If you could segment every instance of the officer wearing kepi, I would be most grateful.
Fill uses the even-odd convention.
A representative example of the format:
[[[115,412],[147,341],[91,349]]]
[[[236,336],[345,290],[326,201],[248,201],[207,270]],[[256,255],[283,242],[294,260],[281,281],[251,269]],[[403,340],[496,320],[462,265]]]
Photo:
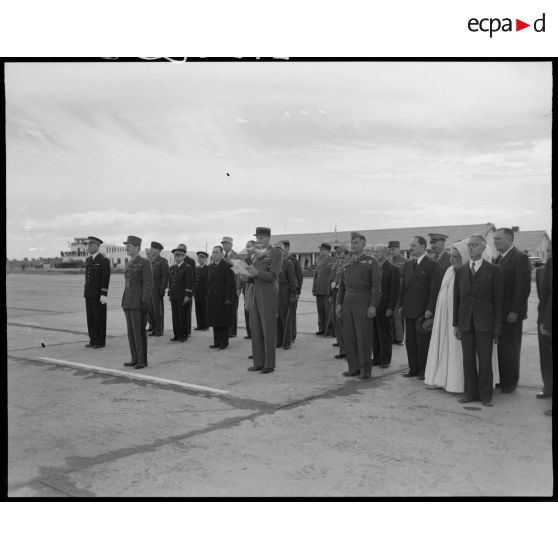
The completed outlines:
[[[96,237],[89,236],[87,240],[87,248],[90,255],[86,260],[85,267],[85,279],[84,294],[86,305],[87,324],[89,337],[89,343],[85,346],[97,349],[105,347],[106,331],[107,297],[110,278],[110,262],[104,255],[99,252],[99,248],[103,241]]]
[[[127,253],[130,259],[125,271],[125,288],[122,300],[122,306],[126,319],[128,337],[131,354],[131,361],[124,363],[125,366],[134,366],[137,370],[147,366],[147,334],[146,330],[147,314],[149,310],[149,303],[152,296],[153,282],[151,264],[147,259],[139,255],[142,239],[135,236],[129,236],[125,242]]]
[[[165,291],[168,285],[169,277],[169,266],[167,260],[160,255],[163,249],[163,245],[158,242],[153,241],[151,244],[151,255],[150,260],[152,268],[153,280],[153,289],[151,305],[151,313],[153,330],[149,335],[156,336],[162,336],[164,329],[164,297]]]

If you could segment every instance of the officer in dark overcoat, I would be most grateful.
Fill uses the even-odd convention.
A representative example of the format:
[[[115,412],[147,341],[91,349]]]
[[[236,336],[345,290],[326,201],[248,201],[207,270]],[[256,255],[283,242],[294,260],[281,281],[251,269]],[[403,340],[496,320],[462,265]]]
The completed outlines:
[[[170,272],[167,260],[160,255],[161,251],[165,248],[158,242],[151,242],[150,259],[153,277],[153,288],[152,299],[150,307],[150,311],[153,330],[149,335],[154,336],[162,336],[164,329],[164,295],[168,285]]]
[[[198,265],[195,270],[194,283],[194,293],[196,320],[197,327],[194,329],[197,330],[205,331],[209,328],[207,321],[207,302],[208,280],[208,267],[207,262],[209,255],[204,251],[197,251]]]
[[[99,248],[103,241],[96,237],[89,236],[87,240],[87,248],[90,255],[86,260],[85,267],[85,280],[84,293],[86,308],[87,323],[89,338],[89,343],[85,346],[97,349],[105,347],[106,331],[107,299],[110,279],[110,261],[104,255],[99,252]]]
[[[152,294],[153,282],[151,265],[149,261],[139,255],[142,239],[135,236],[129,236],[125,242],[127,253],[130,259],[125,271],[125,288],[122,300],[122,306],[126,319],[128,337],[131,354],[131,361],[125,363],[125,366],[133,366],[137,369],[147,367],[147,334],[146,329],[147,315]]]
[[[169,296],[171,304],[173,331],[174,335],[171,341],[185,342],[189,336],[187,326],[187,318],[188,306],[193,295],[194,281],[194,271],[191,266],[185,262],[186,251],[179,247],[172,250],[175,260],[175,264],[170,267]]]

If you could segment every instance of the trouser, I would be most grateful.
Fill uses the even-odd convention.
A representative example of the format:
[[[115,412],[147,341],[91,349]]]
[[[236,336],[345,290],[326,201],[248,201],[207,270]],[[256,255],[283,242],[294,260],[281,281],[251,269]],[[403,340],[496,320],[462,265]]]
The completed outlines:
[[[229,336],[234,338],[237,334],[238,309],[239,302],[239,298],[236,292],[237,291],[235,291],[233,303],[233,322],[229,329]]]
[[[172,321],[174,337],[180,339],[186,339],[189,337],[187,329],[187,324],[188,310],[187,305],[183,304],[183,300],[171,300]]]
[[[250,319],[248,310],[244,309],[244,313],[245,319],[246,329],[247,337],[251,337]]]
[[[498,347],[499,370],[500,378],[500,385],[503,390],[516,389],[519,379],[523,321],[519,320],[514,323],[504,321]]]
[[[343,335],[345,352],[349,367],[349,372],[353,373],[360,372],[360,376],[370,376],[372,367],[371,352],[372,326],[373,327],[372,319],[367,317],[367,312],[369,297],[368,291],[361,293],[346,293],[342,308],[342,313]]]
[[[208,329],[207,318],[207,293],[195,292],[195,304],[196,324],[198,329]]]
[[[538,340],[540,360],[541,371],[543,382],[543,392],[547,395],[552,395],[553,387],[553,369],[552,346],[552,336],[542,335],[539,330],[538,335]]]
[[[153,294],[152,298],[150,302],[150,311],[148,317],[148,322],[153,330],[154,333],[159,335],[163,334],[164,328],[164,302],[163,295],[159,294]]]
[[[294,301],[291,305],[291,323],[292,339],[293,343],[296,338],[297,332],[297,326],[296,315],[298,303],[298,301]]]
[[[393,339],[392,326],[392,318],[386,316],[385,313],[379,313],[374,317],[373,338],[373,350],[374,360],[378,362],[380,365],[391,364]]]
[[[147,312],[145,312],[141,309],[124,309],[126,320],[128,337],[131,354],[131,361],[140,364],[147,364],[147,334],[146,330]]]
[[[471,322],[471,329],[467,332],[461,331],[461,340],[463,356],[464,384],[464,394],[467,399],[478,400],[485,403],[489,403],[492,399],[493,381],[492,358],[493,346],[493,334],[490,332],[483,332],[475,331],[474,324]]]
[[[192,311],[192,298],[190,298],[189,302],[185,305],[186,317],[186,338],[190,336],[191,334]]]
[[[342,316],[338,317],[335,310],[337,305],[337,292],[335,292],[332,298],[332,304],[334,311],[333,310],[334,327],[335,335],[337,343],[339,346],[339,354],[345,354],[344,342],[343,335],[343,320]]]
[[[219,327],[215,326],[213,327],[214,345],[221,347],[227,347],[229,344],[229,326]]]
[[[401,309],[402,308],[398,307],[394,310],[392,324],[393,334],[392,336],[393,342],[399,343],[403,342],[404,336],[404,321],[401,314]]]
[[[332,325],[331,322],[331,316],[329,313],[329,308],[330,308],[327,295],[316,295],[316,300],[318,316],[318,328],[319,332],[330,333]],[[328,325],[328,319],[329,318],[330,322]]]
[[[256,281],[253,286],[253,302],[249,312],[252,337],[253,365],[257,368],[275,368],[276,338],[277,321],[278,299],[278,288],[276,282]]]
[[[151,299],[148,304],[148,309],[146,317],[146,321],[148,328],[148,330],[153,331],[155,331],[155,327],[154,312],[153,302]]]
[[[419,333],[416,327],[416,319],[405,317],[405,342],[408,359],[409,369],[410,376],[424,376],[430,341],[431,337],[431,333]]]
[[[86,312],[88,333],[91,345],[105,346],[106,338],[106,327],[107,305],[100,302],[98,298],[85,298],[86,308]]]
[[[292,323],[290,315],[291,311],[290,302],[289,303],[290,294],[288,284],[279,284],[278,303],[277,326],[277,338],[276,347],[289,347],[292,343]]]

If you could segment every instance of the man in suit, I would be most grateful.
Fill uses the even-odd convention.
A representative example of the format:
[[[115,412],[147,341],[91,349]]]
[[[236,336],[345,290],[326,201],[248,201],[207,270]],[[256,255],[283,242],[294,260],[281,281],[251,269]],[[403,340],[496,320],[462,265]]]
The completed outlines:
[[[131,354],[131,360],[123,364],[127,366],[134,366],[137,370],[148,366],[147,355],[147,339],[146,324],[153,287],[152,271],[150,262],[139,255],[142,239],[135,236],[129,236],[125,242],[127,254],[131,257],[125,271],[125,288],[122,300],[122,306],[126,319],[128,337]]]
[[[297,332],[297,324],[296,317],[298,302],[301,292],[303,281],[303,275],[300,263],[294,254],[290,254],[290,240],[283,240],[282,242],[284,246],[284,257],[288,258],[292,265],[295,273],[297,283],[296,296],[294,302],[291,303],[291,319],[292,343],[295,343]]]
[[[345,244],[340,243],[335,247],[336,257],[332,265],[330,280],[330,294],[331,304],[335,310],[337,306],[339,286],[341,281],[341,276],[344,271],[344,267],[350,262],[350,254],[349,250]],[[336,341],[333,345],[339,347],[339,353],[333,357],[336,359],[341,359],[346,357],[345,346],[343,336],[343,329],[342,316],[338,316],[336,310],[334,313],[334,325]]]
[[[280,250],[283,256],[282,263],[278,278],[278,284],[279,288],[278,297],[277,336],[276,348],[282,347],[287,350],[291,348],[292,342],[292,321],[290,315],[292,311],[292,303],[296,300],[297,292],[297,284],[295,272],[291,262],[284,254],[284,245],[281,241],[274,244],[274,248]]]
[[[502,332],[498,348],[500,383],[502,393],[509,394],[516,390],[519,379],[523,321],[527,316],[527,305],[531,287],[531,266],[528,256],[514,246],[514,234],[512,229],[506,228],[499,228],[494,235],[494,245],[499,254],[494,263],[500,266],[503,279],[503,305],[502,309],[503,317]]]
[[[400,288],[399,291],[399,296],[393,316],[393,342],[397,345],[402,345],[404,340],[404,322],[401,313],[401,305],[402,289]],[[392,240],[388,242],[388,248],[390,255],[390,262],[397,267],[400,273],[400,286],[401,287],[403,276],[403,269],[408,260],[400,253],[400,241],[396,240]]]
[[[178,342],[186,342],[189,336],[187,319],[188,304],[190,304],[193,293],[194,281],[194,271],[191,266],[185,263],[186,251],[179,247],[172,250],[175,260],[175,264],[170,267],[169,296],[171,304],[173,331],[174,335],[171,341]]]
[[[332,331],[332,318],[328,302],[330,281],[329,280],[332,262],[331,249],[331,245],[327,243],[322,243],[319,248],[320,254],[317,260],[315,268],[312,290],[312,294],[316,297],[316,301],[318,316],[318,330],[315,335],[324,336],[330,335]]]
[[[186,304],[186,322],[187,332],[188,338],[191,334],[192,310],[192,299]],[[184,263],[191,267],[192,271],[194,271],[196,267],[196,263],[194,259],[189,257],[187,254],[187,248],[186,244],[180,243],[182,244],[178,244],[177,248],[181,248],[185,251],[186,255],[184,258]]]
[[[236,277],[235,281],[236,285],[233,304],[234,308],[233,311],[233,321],[230,327],[229,334],[230,337],[237,337],[237,329],[239,296],[242,286],[240,278]],[[233,238],[226,236],[222,238],[221,244],[224,254],[224,260],[232,266],[232,260],[241,258],[233,249]]]
[[[152,267],[153,281],[153,292],[150,307],[152,326],[153,331],[148,335],[153,336],[162,336],[164,329],[164,295],[168,285],[169,279],[169,266],[167,260],[160,255],[163,249],[163,245],[158,242],[152,241],[149,258]]]
[[[250,324],[252,335],[253,365],[247,370],[251,371],[260,371],[264,374],[273,372],[275,368],[278,300],[278,279],[282,262],[282,255],[279,250],[271,247],[270,243],[271,229],[264,227],[257,227],[255,235],[258,245],[254,262],[248,269],[250,273],[250,280],[252,287],[250,314]]]
[[[197,327],[194,329],[197,330],[205,331],[209,328],[207,321],[207,304],[208,282],[208,267],[207,262],[209,255],[204,251],[197,251],[198,265],[195,269],[194,286],[194,293],[196,320]]]
[[[85,347],[91,347],[95,349],[99,349],[105,347],[106,339],[107,299],[111,272],[110,267],[110,261],[98,251],[103,241],[96,237],[89,236],[87,240],[87,249],[90,255],[86,260],[85,267],[85,279],[84,294],[86,306],[87,325],[89,338],[89,342]]]
[[[224,251],[222,246],[215,246],[212,251],[214,263],[209,266],[208,273],[208,289],[207,316],[208,324],[213,327],[214,341],[210,348],[225,350],[229,345],[229,329],[233,323],[234,301],[236,290],[236,280],[230,264],[224,260]]]
[[[433,317],[435,309],[437,298],[441,283],[441,271],[437,263],[426,256],[426,240],[420,236],[416,236],[411,239],[410,248],[410,254],[412,258],[405,266],[403,275],[402,314],[405,319],[406,336],[405,341],[410,371],[402,375],[406,377],[416,377],[420,380],[424,379],[426,363],[431,334],[423,330],[418,322]]]
[[[478,400],[485,406],[492,406],[493,377],[492,362],[493,344],[501,336],[502,310],[502,274],[499,267],[484,260],[481,256],[486,248],[486,241],[482,235],[472,235],[468,242],[469,264],[457,268],[455,272],[453,322],[455,338],[461,340],[463,355],[464,381],[464,397],[459,400],[460,404]]]
[[[240,285],[240,289],[244,299],[244,310],[246,333],[245,339],[251,339],[251,333],[249,313],[249,305],[248,300],[252,286],[247,277],[242,277],[240,276],[237,278]],[[251,240],[246,243],[246,253],[244,260],[247,265],[252,265],[255,258],[256,241]]]
[[[552,305],[553,275],[551,245],[549,242],[547,261],[544,267],[540,267],[536,269],[536,284],[539,301],[538,308],[538,340],[541,371],[543,382],[543,391],[535,396],[540,399],[552,397],[553,385],[553,367],[552,344]]]
[[[349,371],[343,372],[344,376],[359,376],[361,380],[367,380],[371,378],[372,363],[371,352],[373,318],[375,317],[380,298],[381,279],[378,262],[364,252],[366,239],[361,233],[353,232],[351,236],[351,260],[343,269],[338,292],[336,309],[337,315],[342,317],[343,337]]]
[[[398,269],[389,260],[389,252],[387,246],[378,243],[375,248],[375,256],[379,264],[381,272],[381,295],[373,325],[373,359],[372,363],[380,366],[380,368],[388,368],[391,362],[393,338],[392,329],[392,323],[394,312],[395,312],[400,289],[400,274]]]
[[[429,233],[431,249],[432,249],[432,259],[437,262],[440,268],[442,279],[447,269],[451,266],[449,253],[445,250],[445,245],[448,235],[441,233]]]

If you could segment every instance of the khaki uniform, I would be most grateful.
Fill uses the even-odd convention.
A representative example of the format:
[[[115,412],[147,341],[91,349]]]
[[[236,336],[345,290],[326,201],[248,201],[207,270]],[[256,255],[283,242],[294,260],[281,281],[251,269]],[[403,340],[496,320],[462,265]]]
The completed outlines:
[[[290,259],[284,258],[282,262],[281,270],[279,274],[278,283],[279,287],[278,302],[277,329],[277,347],[290,347],[292,343],[292,326],[291,313],[293,312],[292,305],[296,298],[297,292],[297,279]]]
[[[336,258],[332,266],[330,278],[330,295],[332,300],[334,327],[336,339],[339,346],[339,350],[340,354],[345,354],[345,350],[343,336],[342,316],[338,317],[335,311],[336,306],[338,302],[338,293],[342,275],[345,267],[350,260],[344,256],[340,258]]]

